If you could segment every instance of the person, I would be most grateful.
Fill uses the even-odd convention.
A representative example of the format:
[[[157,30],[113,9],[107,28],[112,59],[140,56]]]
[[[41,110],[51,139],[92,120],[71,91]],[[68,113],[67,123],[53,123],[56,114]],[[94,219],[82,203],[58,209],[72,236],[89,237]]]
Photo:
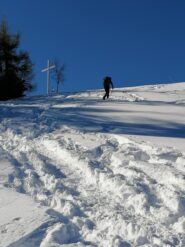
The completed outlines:
[[[113,90],[113,85],[112,80],[110,76],[106,76],[104,79],[104,83],[103,83],[105,91],[105,96],[104,94],[103,99],[104,101],[107,96],[107,100],[109,98],[110,88],[111,86]]]

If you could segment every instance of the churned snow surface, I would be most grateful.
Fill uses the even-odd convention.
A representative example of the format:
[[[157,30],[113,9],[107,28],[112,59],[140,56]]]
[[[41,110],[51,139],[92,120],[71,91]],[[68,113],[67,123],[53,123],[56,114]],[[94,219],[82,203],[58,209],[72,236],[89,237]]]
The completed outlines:
[[[164,247],[185,246],[185,83],[114,89],[111,94],[109,100],[102,101],[103,91],[99,90],[65,94],[47,97],[35,97],[9,101],[0,103],[0,247],[56,247],[60,246],[71,247]]]

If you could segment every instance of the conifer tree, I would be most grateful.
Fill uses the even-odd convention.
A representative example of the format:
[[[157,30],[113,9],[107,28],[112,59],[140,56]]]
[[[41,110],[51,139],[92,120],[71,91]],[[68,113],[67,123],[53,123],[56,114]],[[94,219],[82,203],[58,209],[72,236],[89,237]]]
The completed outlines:
[[[7,24],[4,19],[0,25],[0,100],[6,100],[23,96],[26,91],[30,91],[33,89],[33,85],[31,81],[33,78],[33,65],[29,57],[28,52],[18,50],[20,43],[20,36],[18,33],[14,35],[10,34],[8,30]]]

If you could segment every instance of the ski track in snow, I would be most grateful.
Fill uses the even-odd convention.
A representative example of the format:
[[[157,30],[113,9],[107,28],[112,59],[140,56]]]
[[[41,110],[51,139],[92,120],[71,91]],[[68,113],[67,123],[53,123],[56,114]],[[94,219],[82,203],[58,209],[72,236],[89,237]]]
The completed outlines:
[[[47,214],[50,219],[42,228],[42,234],[38,235],[34,243],[35,233],[9,245],[9,247],[47,247],[66,246],[133,247],[137,246],[150,247],[158,247],[185,246],[185,154],[171,148],[163,147],[157,147],[143,141],[139,141],[114,134],[92,133],[72,128],[52,120],[59,112],[55,102],[46,104],[39,104],[39,108],[28,107],[26,115],[28,117],[20,127],[21,115],[26,113],[13,104],[1,106],[1,113],[8,117],[1,120],[0,131],[0,154],[11,164],[7,174],[0,173],[0,185],[31,196],[36,202],[47,208]],[[142,96],[127,92],[127,101],[140,101],[145,100]],[[0,240],[4,233],[5,226],[0,226]],[[90,93],[79,94],[79,97],[88,97]],[[19,113],[13,121],[11,118],[14,113]],[[118,101],[122,96],[112,98]],[[102,92],[97,96],[102,98]],[[71,99],[70,94],[66,99]],[[6,229],[10,228],[6,224]]]
[[[136,245],[153,244],[158,243],[158,246],[165,246],[168,242],[174,245],[174,242],[184,245],[185,239],[181,231],[174,233],[174,229],[182,229],[185,222],[184,213],[185,213],[183,197],[184,195],[185,181],[182,175],[183,166],[181,166],[181,161],[185,162],[185,158],[180,156],[179,162],[179,154],[164,150],[156,150],[143,144],[137,145],[127,139],[120,140],[115,137],[93,135],[85,137],[93,143],[98,139],[103,143],[91,149],[84,149],[82,133],[80,143],[73,143],[72,138],[76,133],[72,134],[70,132],[68,139],[60,133],[54,141],[50,136],[39,138],[33,141],[27,141],[23,136],[22,141],[19,136],[13,137],[19,143],[14,143],[13,160],[16,160],[15,171],[9,179],[8,183],[21,192],[25,192],[31,195],[43,205],[51,207],[52,211],[50,212],[53,217],[57,217],[57,222],[51,228],[47,234],[41,246],[49,246],[50,241],[56,233],[58,244],[70,243],[68,241],[80,241],[80,239],[86,239],[87,243],[97,244],[97,246],[108,246],[112,241],[112,246],[119,246],[127,240],[127,245]],[[9,145],[10,141],[8,139],[5,151],[9,151]],[[58,237],[64,232],[65,239]],[[181,194],[176,193],[177,187]],[[179,164],[180,170],[176,168]],[[162,181],[160,177],[164,177]],[[79,138],[80,133],[77,133]]]

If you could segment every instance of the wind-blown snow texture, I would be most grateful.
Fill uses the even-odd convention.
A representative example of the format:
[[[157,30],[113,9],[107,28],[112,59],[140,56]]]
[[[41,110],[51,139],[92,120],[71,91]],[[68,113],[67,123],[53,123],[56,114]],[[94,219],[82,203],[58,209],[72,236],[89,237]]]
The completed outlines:
[[[0,103],[0,247],[56,247],[60,246],[79,247],[87,246],[92,247],[160,247],[185,246],[185,98],[185,83],[115,89],[107,101],[102,101],[103,91],[99,90],[57,96],[28,98]]]

